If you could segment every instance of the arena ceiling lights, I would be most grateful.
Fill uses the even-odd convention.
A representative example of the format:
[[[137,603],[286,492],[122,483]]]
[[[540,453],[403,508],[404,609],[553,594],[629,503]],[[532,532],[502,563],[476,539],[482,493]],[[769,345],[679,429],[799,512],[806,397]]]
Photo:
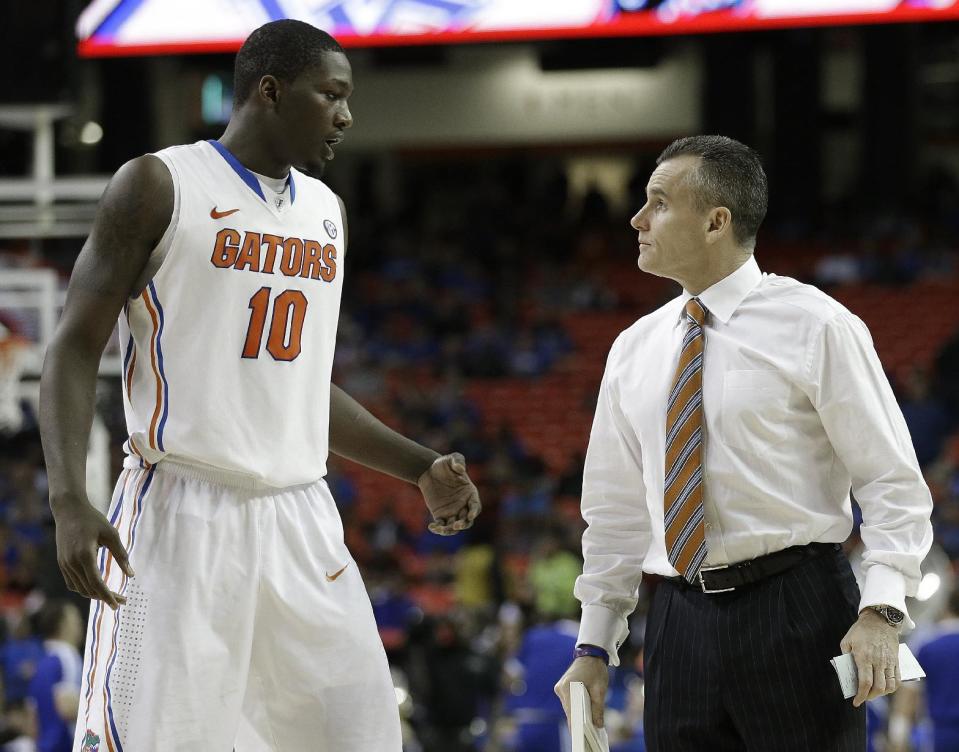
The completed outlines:
[[[95,0],[84,10],[76,24],[80,55],[90,57],[235,51],[251,30],[270,20],[290,17],[307,21],[334,34],[344,46],[359,47],[537,40],[543,39],[684,34],[810,26],[959,19],[959,0]]]

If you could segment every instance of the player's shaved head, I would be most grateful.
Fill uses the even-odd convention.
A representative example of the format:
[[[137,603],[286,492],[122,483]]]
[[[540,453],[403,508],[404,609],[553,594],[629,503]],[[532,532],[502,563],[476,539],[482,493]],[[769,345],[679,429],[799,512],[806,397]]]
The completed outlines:
[[[319,64],[325,52],[344,52],[342,47],[330,34],[302,21],[286,19],[267,23],[253,31],[243,44],[236,57],[234,71],[234,111],[245,102],[264,75],[271,75],[280,80],[293,81],[306,70]]]

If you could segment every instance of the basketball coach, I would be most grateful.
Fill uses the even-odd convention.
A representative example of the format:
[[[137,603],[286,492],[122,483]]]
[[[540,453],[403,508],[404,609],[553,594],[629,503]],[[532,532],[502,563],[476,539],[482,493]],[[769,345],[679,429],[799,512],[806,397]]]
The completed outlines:
[[[574,589],[583,607],[575,659],[555,688],[568,710],[569,681],[584,681],[592,699],[594,722],[601,726],[609,663],[616,665],[643,572],[661,576],[648,614],[645,638],[645,735],[649,752],[838,752],[866,750],[865,701],[897,689],[899,631],[911,626],[904,598],[917,592],[921,562],[931,544],[931,501],[902,415],[862,320],[820,290],[789,278],[761,272],[752,252],[767,205],[767,179],[757,154],[747,146],[717,135],[676,140],[661,154],[646,189],[646,203],[630,221],[638,234],[640,270],[679,282],[682,294],[622,332],[611,347],[600,391],[586,459],[582,500],[584,569]],[[849,536],[853,523],[850,491],[862,509],[862,592],[839,545]],[[859,673],[858,694],[845,701],[829,659],[841,652],[852,653]]]

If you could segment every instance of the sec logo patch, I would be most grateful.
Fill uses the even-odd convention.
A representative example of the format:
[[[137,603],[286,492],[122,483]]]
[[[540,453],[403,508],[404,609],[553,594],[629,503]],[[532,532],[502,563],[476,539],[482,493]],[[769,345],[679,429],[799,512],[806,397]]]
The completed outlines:
[[[335,239],[337,236],[337,228],[335,224],[330,220],[324,220],[324,227],[328,234],[331,239]]]

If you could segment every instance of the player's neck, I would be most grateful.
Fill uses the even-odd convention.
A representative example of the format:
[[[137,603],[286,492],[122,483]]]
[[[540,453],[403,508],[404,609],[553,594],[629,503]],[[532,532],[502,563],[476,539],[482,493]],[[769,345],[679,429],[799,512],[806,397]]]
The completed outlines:
[[[271,154],[261,130],[240,115],[234,115],[222,136],[217,140],[230,151],[243,166],[255,173],[274,178],[284,178],[289,174],[291,165],[282,163],[275,155]]]

